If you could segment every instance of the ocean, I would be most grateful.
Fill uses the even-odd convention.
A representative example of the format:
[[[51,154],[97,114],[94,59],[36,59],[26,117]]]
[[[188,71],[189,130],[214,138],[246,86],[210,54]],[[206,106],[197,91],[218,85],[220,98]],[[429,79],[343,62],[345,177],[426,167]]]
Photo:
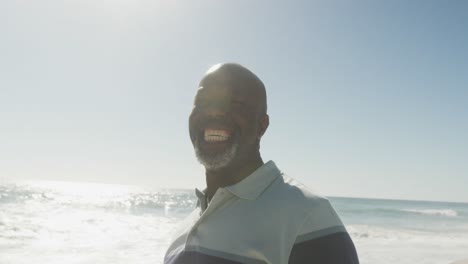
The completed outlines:
[[[195,206],[194,190],[157,189],[158,190],[132,186],[82,183],[47,182],[0,183],[0,264],[21,263],[157,263],[161,263],[173,229]],[[349,198],[328,197],[341,217],[356,246],[361,264],[416,264],[448,264],[455,260],[468,258],[468,204],[460,203]]]

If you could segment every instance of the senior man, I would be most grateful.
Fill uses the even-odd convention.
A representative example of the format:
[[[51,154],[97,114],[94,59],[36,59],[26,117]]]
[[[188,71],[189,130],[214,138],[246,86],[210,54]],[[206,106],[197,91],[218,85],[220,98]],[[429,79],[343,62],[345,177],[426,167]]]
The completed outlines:
[[[206,169],[206,189],[202,191],[196,190],[198,201],[196,209],[181,224],[165,256],[164,264],[207,263],[278,263],[355,264],[359,262],[354,245],[341,221],[327,199],[314,194],[305,187],[280,171],[272,160],[264,164],[260,154],[260,141],[269,125],[265,88],[261,80],[248,69],[238,64],[227,63],[212,66],[202,79],[195,97],[193,108],[189,118],[190,137],[198,160]]]

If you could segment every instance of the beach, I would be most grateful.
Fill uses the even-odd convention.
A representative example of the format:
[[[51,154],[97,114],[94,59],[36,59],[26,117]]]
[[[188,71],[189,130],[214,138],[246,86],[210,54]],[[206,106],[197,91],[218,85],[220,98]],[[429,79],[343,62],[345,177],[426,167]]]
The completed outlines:
[[[162,263],[165,251],[171,239],[172,232],[177,225],[195,206],[195,196],[193,190],[158,189],[153,190],[132,186],[78,183],[40,182],[28,183],[9,183],[0,185],[0,264],[16,263]],[[362,264],[416,263],[437,264],[466,264],[468,257],[468,204],[460,203],[392,200],[328,197],[342,219],[356,246]]]

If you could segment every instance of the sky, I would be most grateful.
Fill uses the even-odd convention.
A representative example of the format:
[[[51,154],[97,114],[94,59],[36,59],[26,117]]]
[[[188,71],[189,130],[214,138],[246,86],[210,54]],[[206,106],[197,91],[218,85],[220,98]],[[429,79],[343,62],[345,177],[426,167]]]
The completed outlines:
[[[405,1],[273,1],[91,0],[0,1],[0,181],[37,180],[76,181],[149,186],[153,188],[201,188],[205,186],[204,169],[196,160],[188,133],[188,119],[199,80],[208,68],[219,62],[235,62],[243,64],[257,74],[266,85],[270,126],[260,144],[263,160],[273,160],[282,171],[322,195],[333,196],[468,202],[468,15],[468,3],[462,0],[444,1],[421,0]]]

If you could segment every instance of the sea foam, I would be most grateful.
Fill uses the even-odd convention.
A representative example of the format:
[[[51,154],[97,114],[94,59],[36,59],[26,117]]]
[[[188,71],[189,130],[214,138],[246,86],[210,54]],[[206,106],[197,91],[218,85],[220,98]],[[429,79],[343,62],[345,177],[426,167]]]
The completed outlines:
[[[457,217],[458,215],[457,211],[456,211],[452,209],[405,209],[401,211],[412,213],[425,215],[440,216],[453,217]]]

